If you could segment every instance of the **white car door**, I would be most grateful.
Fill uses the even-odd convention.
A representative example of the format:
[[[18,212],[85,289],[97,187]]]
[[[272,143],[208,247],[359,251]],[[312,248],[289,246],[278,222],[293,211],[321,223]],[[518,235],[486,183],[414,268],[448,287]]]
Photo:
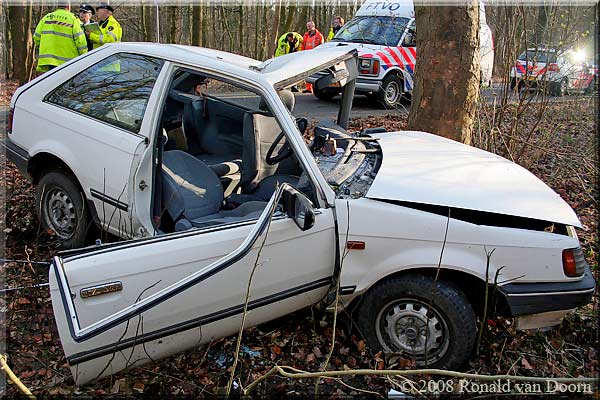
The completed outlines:
[[[328,291],[334,270],[336,242],[333,210],[328,208],[314,210],[314,226],[303,232],[292,218],[281,212],[276,212],[268,230],[264,247],[260,250],[264,236],[256,236],[267,226],[270,214],[268,205],[258,220],[195,230],[66,253],[61,257],[55,257],[50,273],[50,286],[55,317],[65,354],[78,385],[134,365],[161,358],[235,332],[240,328],[250,274],[260,253],[249,293],[246,327],[276,318],[319,301]],[[277,191],[268,204],[275,204]]]

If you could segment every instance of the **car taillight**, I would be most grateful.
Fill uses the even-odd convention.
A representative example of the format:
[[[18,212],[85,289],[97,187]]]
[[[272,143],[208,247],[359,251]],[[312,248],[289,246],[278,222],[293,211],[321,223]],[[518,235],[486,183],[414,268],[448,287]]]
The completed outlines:
[[[550,64],[549,63],[547,70],[551,72],[560,72],[560,69],[558,65],[554,63]]]
[[[566,276],[571,277],[577,277],[582,275],[584,271],[585,261],[581,247],[576,249],[567,249],[563,250],[562,255],[563,269]]]
[[[10,108],[8,115],[7,131],[9,135],[10,134],[12,133],[13,117],[14,113],[14,109],[12,108]]]

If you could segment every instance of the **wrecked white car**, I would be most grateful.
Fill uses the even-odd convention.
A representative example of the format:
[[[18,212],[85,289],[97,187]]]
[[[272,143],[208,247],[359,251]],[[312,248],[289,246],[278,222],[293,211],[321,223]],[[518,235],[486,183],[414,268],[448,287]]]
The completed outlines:
[[[50,285],[55,316],[65,353],[78,385],[236,332],[240,326],[250,274],[253,270],[246,326],[256,325],[311,305],[331,306],[339,287],[342,304],[350,309],[370,347],[413,357],[419,366],[456,369],[467,360],[476,340],[476,318],[482,315],[488,285],[490,311],[515,317],[521,329],[555,325],[569,309],[589,303],[595,286],[574,229],[581,224],[573,211],[559,196],[528,171],[496,155],[424,132],[346,131],[357,74],[356,53],[347,46],[320,48],[261,62],[226,53],[184,46],[123,43],[102,47],[40,77],[18,90],[11,102],[12,123],[5,145],[11,158],[36,184],[42,221],[70,245],[81,244],[91,220],[111,233],[134,240],[67,251],[54,258],[50,271]],[[284,89],[326,68],[316,86],[341,85],[343,94],[337,121],[317,125],[308,145],[302,137],[308,121],[293,117],[293,96]]]

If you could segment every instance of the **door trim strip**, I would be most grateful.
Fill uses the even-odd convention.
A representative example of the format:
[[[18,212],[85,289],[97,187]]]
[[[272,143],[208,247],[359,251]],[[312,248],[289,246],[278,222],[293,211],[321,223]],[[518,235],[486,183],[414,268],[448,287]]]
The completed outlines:
[[[243,313],[244,308],[244,304],[238,305],[203,316],[182,322],[147,333],[142,334],[94,349],[74,354],[67,358],[68,363],[72,366],[104,356],[151,341],[199,327],[231,317]],[[327,277],[258,299],[248,302],[248,311],[275,303],[329,285],[331,281],[331,277]]]

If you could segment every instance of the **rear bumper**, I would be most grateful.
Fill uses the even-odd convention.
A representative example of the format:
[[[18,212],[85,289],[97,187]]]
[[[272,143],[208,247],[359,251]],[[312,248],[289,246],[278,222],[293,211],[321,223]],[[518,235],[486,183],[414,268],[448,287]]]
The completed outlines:
[[[584,274],[582,279],[578,281],[563,282],[557,283],[515,283],[502,286],[498,289],[504,294],[512,316],[518,316],[543,313],[562,310],[567,310],[588,304],[591,300],[595,289],[595,280],[588,266],[586,265]]]
[[[6,138],[0,141],[0,145],[6,150],[6,155],[9,160],[14,163],[20,172],[23,176],[29,179],[30,178],[29,174],[27,170],[28,164],[30,157],[27,151],[20,147],[10,140],[10,138]]]

